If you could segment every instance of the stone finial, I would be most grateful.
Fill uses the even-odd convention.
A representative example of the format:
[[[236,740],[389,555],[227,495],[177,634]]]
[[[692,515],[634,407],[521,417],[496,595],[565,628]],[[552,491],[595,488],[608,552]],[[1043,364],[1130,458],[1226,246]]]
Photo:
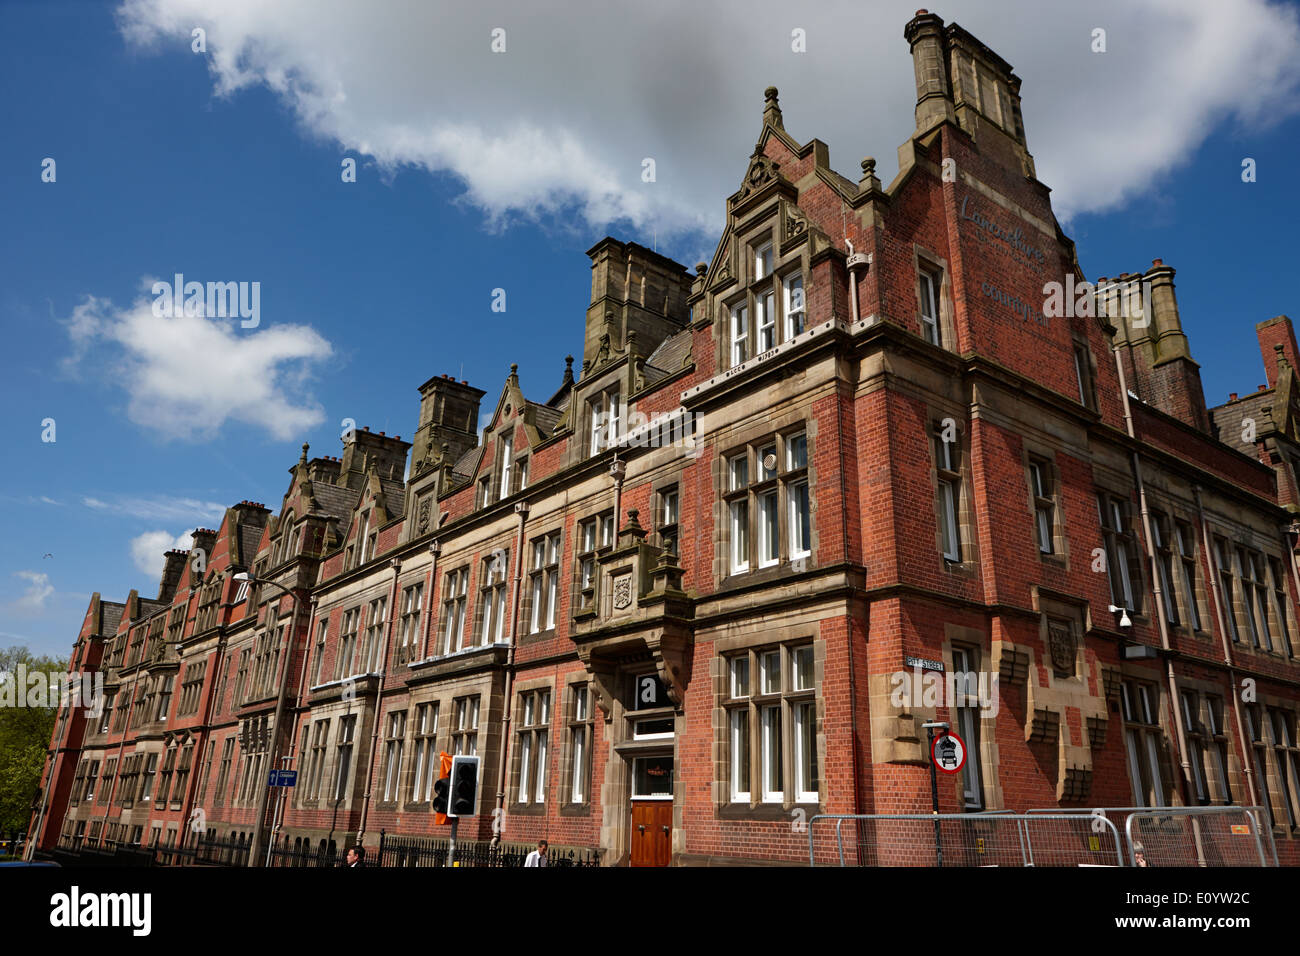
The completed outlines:
[[[510,370],[510,376],[512,379],[517,378],[518,363],[511,363]]]
[[[304,442],[301,448],[301,453],[299,463],[305,465],[308,459],[307,455],[309,448],[309,443]]]
[[[574,380],[573,371],[573,367],[574,357],[570,354],[565,357],[566,365],[563,380],[563,384],[572,384]]]
[[[707,263],[701,261],[696,264],[695,268],[697,275],[702,276],[706,274],[708,267]]]
[[[862,176],[859,182],[859,191],[863,192],[873,190],[879,190],[881,184],[875,173],[876,165],[875,157],[867,156],[861,161],[860,165],[862,172]]]
[[[769,86],[764,90],[765,104],[763,118],[765,123],[783,130],[783,120],[778,98],[778,89],[774,86]]]

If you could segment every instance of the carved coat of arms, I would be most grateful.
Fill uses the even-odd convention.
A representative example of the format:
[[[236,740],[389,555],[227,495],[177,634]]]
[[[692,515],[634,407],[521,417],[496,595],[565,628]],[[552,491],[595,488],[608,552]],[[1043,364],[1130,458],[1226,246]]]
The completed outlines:
[[[1073,629],[1069,622],[1061,621],[1048,621],[1048,648],[1053,668],[1057,676],[1075,677],[1076,640]]]
[[[625,609],[632,603],[631,586],[631,575],[626,575],[614,580],[613,585],[613,607],[617,610]]]

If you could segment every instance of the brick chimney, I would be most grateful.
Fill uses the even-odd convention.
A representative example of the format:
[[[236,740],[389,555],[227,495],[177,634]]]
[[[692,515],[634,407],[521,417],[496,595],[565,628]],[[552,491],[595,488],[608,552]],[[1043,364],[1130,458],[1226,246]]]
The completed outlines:
[[[1279,374],[1278,364],[1279,358],[1284,358],[1293,369],[1297,368],[1300,361],[1295,335],[1290,319],[1285,315],[1279,315],[1256,325],[1256,332],[1260,347],[1267,379],[1267,384],[1270,389],[1277,386]]]
[[[165,603],[170,603],[174,596],[190,553],[183,550],[170,550],[165,553],[165,564],[159,588],[158,601]]]

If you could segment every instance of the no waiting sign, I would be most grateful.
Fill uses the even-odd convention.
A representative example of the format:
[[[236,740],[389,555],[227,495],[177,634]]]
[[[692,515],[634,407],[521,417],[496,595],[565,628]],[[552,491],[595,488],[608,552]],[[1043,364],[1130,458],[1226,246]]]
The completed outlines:
[[[966,760],[967,753],[965,744],[959,735],[950,731],[935,738],[932,744],[931,758],[934,766],[938,771],[949,774],[955,774],[961,771]]]

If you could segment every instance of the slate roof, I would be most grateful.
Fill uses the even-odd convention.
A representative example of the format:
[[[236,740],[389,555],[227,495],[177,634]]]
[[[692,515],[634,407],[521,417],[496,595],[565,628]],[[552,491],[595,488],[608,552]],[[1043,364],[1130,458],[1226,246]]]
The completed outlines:
[[[142,619],[150,616],[160,610],[169,607],[168,603],[154,599],[140,598],[139,601],[140,613],[139,618]]]
[[[691,329],[681,329],[664,340],[646,360],[644,371],[647,384],[652,384],[678,372],[691,354],[692,340]]]
[[[478,459],[482,452],[482,446],[475,446],[462,455],[453,466],[453,474],[464,480],[468,480],[476,471]]]
[[[313,482],[313,493],[317,502],[326,514],[345,520],[349,519],[354,509],[359,496],[357,492],[345,486],[339,486],[321,482]]]
[[[111,602],[105,602],[101,600],[101,611],[102,621],[99,634],[109,636],[115,636],[125,610],[125,605]]]
[[[403,481],[392,479],[380,479],[381,490],[383,494],[385,507],[390,518],[403,517],[406,502],[405,487]]]
[[[543,437],[548,437],[553,433],[555,426],[561,418],[563,413],[560,409],[528,400],[528,404],[533,411],[536,424]]]
[[[250,568],[253,564],[265,525],[256,525],[249,522],[242,522],[238,529],[240,557]]]

